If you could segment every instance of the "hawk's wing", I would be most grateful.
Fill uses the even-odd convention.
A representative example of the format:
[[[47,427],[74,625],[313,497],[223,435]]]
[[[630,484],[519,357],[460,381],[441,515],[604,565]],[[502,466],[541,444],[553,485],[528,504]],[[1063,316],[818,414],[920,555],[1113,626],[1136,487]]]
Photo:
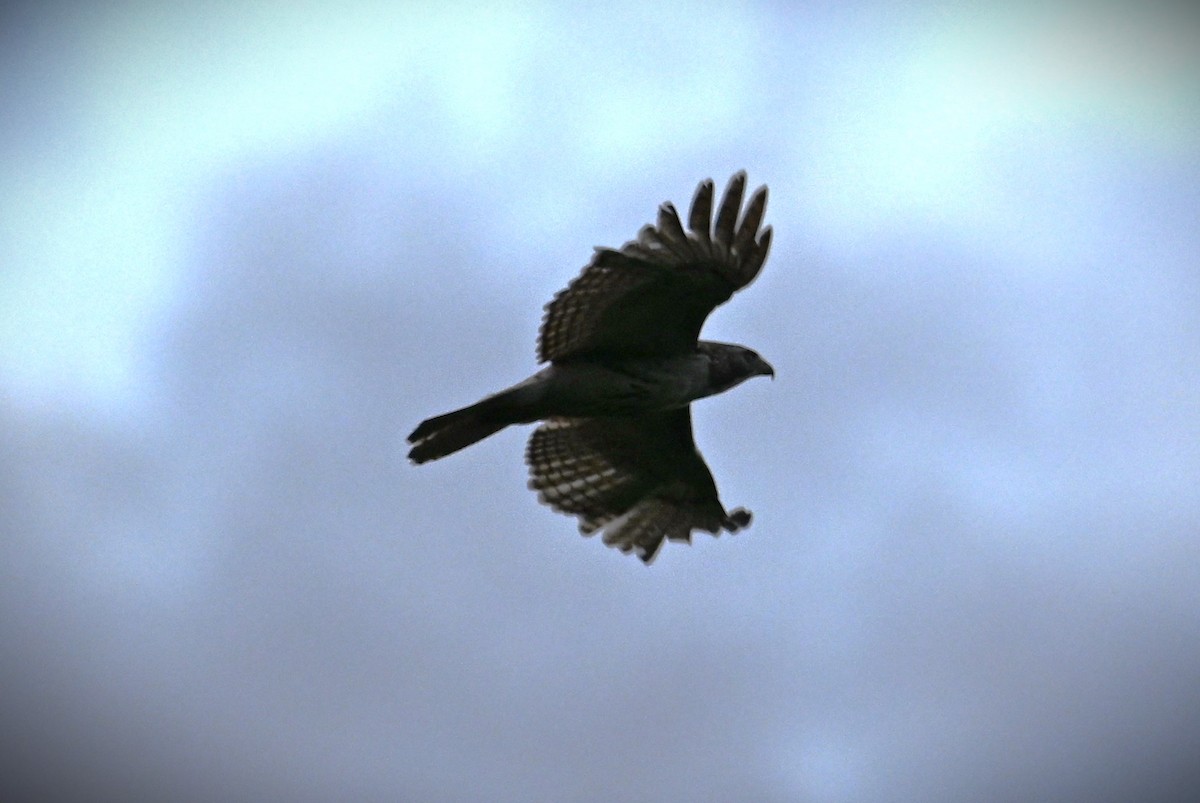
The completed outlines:
[[[746,179],[744,171],[732,176],[710,232],[714,186],[710,178],[700,184],[693,199],[686,232],[674,207],[669,202],[660,206],[657,224],[644,226],[636,239],[616,250],[598,247],[590,264],[546,305],[538,346],[538,361],[559,360],[577,356],[600,357],[656,356],[682,354],[693,350],[704,321],[711,311],[756,277],[767,255],[771,237],[770,226],[759,231],[768,195],[765,185],[755,191],[739,221]]]
[[[689,541],[693,529],[718,534],[723,530],[734,532],[750,523],[750,512],[739,508],[727,514],[721,504],[710,472],[693,442],[689,408],[623,418],[551,418],[532,433],[525,456],[531,473],[530,488],[539,491],[539,500],[558,511],[579,517],[580,531],[586,535],[602,530],[604,542],[626,553],[635,552],[646,564],[652,561],[665,539]]]

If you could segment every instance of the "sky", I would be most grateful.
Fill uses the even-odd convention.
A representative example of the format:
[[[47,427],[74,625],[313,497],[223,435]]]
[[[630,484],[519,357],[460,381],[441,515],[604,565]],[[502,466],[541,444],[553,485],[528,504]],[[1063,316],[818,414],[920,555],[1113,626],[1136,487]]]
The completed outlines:
[[[1178,4],[847,4],[255,3],[10,5],[0,11],[0,633],[5,799],[871,801],[1188,800],[1200,786],[1200,61],[1200,16]],[[722,183],[739,168],[770,188],[771,256],[758,280],[710,318],[704,336],[754,347],[778,373],[694,405],[695,434],[727,504],[755,511],[748,531],[666,547],[651,567],[584,537],[525,488],[522,427],[421,468],[407,464],[404,437],[420,419],[470,403],[531,373],[541,306],[586,264],[594,245],[620,246],[668,199],[683,207],[703,177]]]

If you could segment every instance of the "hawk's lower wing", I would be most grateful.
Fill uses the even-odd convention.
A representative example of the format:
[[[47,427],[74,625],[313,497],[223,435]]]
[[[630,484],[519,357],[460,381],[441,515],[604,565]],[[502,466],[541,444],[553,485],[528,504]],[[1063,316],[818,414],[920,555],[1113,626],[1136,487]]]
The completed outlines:
[[[558,511],[577,516],[585,536],[602,530],[604,542],[626,553],[634,552],[646,563],[652,561],[665,539],[689,541],[693,530],[734,532],[750,523],[750,512],[739,508],[727,514],[720,501],[710,472],[694,445],[689,408],[634,417],[548,419],[532,434],[525,454],[531,475],[529,486],[539,492],[539,500]]]

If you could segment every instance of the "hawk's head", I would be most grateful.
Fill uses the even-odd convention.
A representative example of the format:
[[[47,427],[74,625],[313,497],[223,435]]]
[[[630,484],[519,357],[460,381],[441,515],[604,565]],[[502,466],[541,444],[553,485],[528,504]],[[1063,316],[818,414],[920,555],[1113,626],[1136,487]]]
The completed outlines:
[[[700,341],[697,345],[698,351],[709,359],[709,395],[723,392],[754,376],[764,375],[774,378],[774,368],[754,351],[739,345],[705,341]]]

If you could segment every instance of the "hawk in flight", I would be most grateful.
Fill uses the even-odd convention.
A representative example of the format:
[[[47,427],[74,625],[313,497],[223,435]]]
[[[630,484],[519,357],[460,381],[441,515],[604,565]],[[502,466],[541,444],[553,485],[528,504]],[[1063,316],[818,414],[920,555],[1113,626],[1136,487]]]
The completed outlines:
[[[546,305],[538,342],[538,361],[549,364],[528,379],[463,409],[424,420],[409,436],[411,461],[421,464],[461,450],[512,424],[542,421],[529,440],[525,456],[531,473],[529,484],[552,509],[578,517],[582,534],[603,533],[603,541],[650,564],[665,539],[689,541],[693,530],[736,532],[750,523],[751,512],[742,508],[725,511],[707,465],[694,444],[689,403],[725,391],[756,375],[775,376],[772,367],[752,350],[736,345],[697,339],[707,315],[755,278],[768,255],[771,227],[760,228],[767,200],[767,187],[757,188],[742,211],[746,174],[733,175],[713,219],[714,184],[710,179],[699,184],[684,227],[672,203],[661,204],[656,225],[647,225],[620,249],[598,247],[584,271]]]

